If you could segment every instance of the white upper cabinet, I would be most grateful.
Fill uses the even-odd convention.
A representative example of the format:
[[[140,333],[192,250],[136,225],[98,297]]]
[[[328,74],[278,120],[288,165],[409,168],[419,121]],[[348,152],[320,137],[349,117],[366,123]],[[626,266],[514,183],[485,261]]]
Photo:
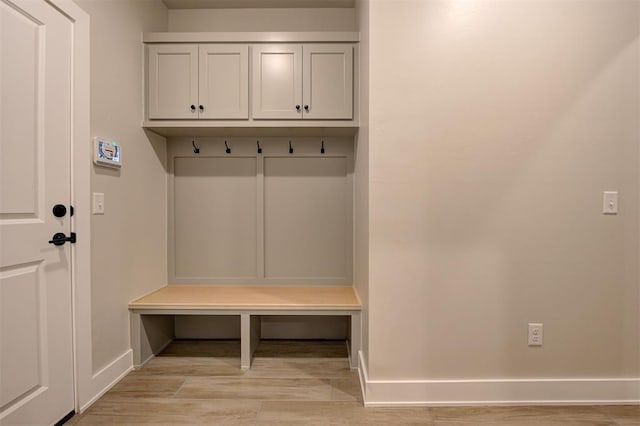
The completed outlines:
[[[198,45],[168,44],[166,45],[149,45],[148,50],[148,112],[149,118],[158,119],[197,119],[198,89]]]
[[[301,45],[285,44],[253,45],[252,64],[253,90],[252,95],[253,119],[353,119],[353,44],[307,44]]]
[[[346,44],[308,44],[303,46],[303,118],[308,119],[352,119],[353,115],[353,46]]]
[[[297,119],[302,118],[302,45],[282,44],[274,44],[272,45],[253,45],[252,64],[253,85],[252,90],[253,119]]]
[[[199,133],[218,134],[222,129],[233,128],[292,127],[307,128],[322,127],[345,128],[357,128],[359,111],[358,92],[359,34],[355,32],[231,32],[199,33],[144,33],[143,38],[146,48],[146,100],[144,126],[160,134],[177,134],[184,131],[174,129],[197,128]]]
[[[199,112],[199,119],[248,119],[248,46],[231,44],[204,44],[199,46],[199,105],[204,106]]]
[[[148,46],[148,119],[248,119],[248,44],[160,44]]]

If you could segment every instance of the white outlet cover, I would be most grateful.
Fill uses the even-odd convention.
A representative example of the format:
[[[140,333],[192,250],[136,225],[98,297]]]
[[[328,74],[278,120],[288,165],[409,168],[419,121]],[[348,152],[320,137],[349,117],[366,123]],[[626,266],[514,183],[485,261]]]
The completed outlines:
[[[528,323],[528,346],[542,346],[543,342],[543,323]]]

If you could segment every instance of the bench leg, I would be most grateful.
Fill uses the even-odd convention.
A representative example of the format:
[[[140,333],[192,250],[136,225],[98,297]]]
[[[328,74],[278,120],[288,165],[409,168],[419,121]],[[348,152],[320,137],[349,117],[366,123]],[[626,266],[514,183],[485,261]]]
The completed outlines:
[[[261,338],[261,316],[251,315],[250,334],[250,353],[252,359],[254,354],[257,348]]]
[[[250,368],[253,355],[256,349],[260,339],[260,316],[253,316],[249,314],[241,314],[241,370],[247,370]]]
[[[359,360],[359,352],[361,349],[361,312],[351,314],[351,322],[350,327],[351,331],[350,342],[350,365],[351,369],[358,369]]]
[[[133,364],[136,368],[140,367],[142,363],[141,346],[141,315],[137,313],[130,312],[130,332],[131,344],[133,355]]]

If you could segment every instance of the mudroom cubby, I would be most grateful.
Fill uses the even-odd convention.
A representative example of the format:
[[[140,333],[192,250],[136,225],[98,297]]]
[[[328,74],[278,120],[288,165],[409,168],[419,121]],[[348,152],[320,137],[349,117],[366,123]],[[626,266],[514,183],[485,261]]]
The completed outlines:
[[[169,179],[168,190],[169,282],[173,284],[265,284],[352,285],[353,183],[353,138],[345,137],[249,137],[173,138],[168,141],[168,159]]]
[[[355,368],[360,341],[360,300],[353,286],[354,178],[354,147],[359,121],[359,34],[355,32],[336,32],[230,33],[144,33],[145,73],[144,128],[166,138],[167,202],[167,285],[129,303],[135,364],[144,364],[149,346],[154,354],[159,349],[148,343],[148,335],[158,334],[180,339],[241,339],[241,368],[250,368],[252,354],[261,339],[312,339],[345,340],[348,344],[351,366]],[[149,317],[173,318],[159,334]]]

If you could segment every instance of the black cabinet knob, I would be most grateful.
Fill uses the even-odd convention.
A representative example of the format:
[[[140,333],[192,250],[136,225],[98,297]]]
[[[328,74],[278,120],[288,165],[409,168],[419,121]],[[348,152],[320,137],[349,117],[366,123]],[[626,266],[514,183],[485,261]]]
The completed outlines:
[[[300,105],[296,105],[295,107],[297,111],[300,111],[301,107]]]
[[[203,105],[199,105],[199,109],[201,112],[204,111],[204,106]]]
[[[309,105],[304,105],[304,108],[307,113],[309,110]]]
[[[196,109],[195,105],[191,105],[191,107],[190,105],[191,111],[195,111]]]

